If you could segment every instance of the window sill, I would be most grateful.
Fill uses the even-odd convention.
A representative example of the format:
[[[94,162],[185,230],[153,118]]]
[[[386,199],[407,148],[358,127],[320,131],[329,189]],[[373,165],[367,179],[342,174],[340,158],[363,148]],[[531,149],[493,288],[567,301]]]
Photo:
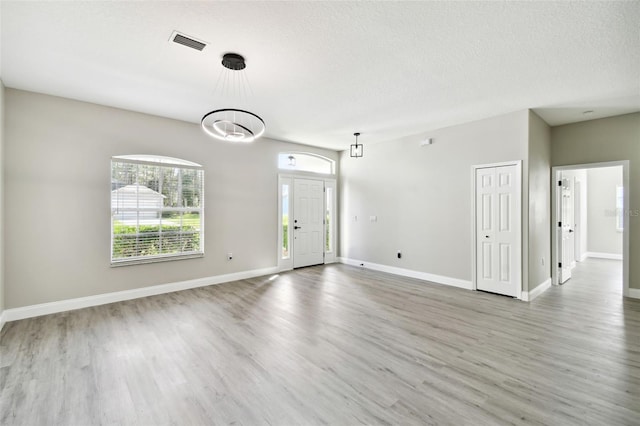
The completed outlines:
[[[204,257],[204,253],[191,253],[193,254],[177,255],[170,255],[158,257],[148,258],[140,258],[126,259],[114,261],[111,262],[110,267],[118,267],[136,265],[152,263],[167,262],[172,261],[184,260]]]

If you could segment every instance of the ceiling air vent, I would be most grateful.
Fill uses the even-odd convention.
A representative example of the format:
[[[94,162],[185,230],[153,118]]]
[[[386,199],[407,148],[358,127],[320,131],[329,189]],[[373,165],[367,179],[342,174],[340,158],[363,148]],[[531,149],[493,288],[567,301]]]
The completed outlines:
[[[184,34],[174,31],[171,36],[170,41],[201,51],[206,47],[206,43],[195,39]]]

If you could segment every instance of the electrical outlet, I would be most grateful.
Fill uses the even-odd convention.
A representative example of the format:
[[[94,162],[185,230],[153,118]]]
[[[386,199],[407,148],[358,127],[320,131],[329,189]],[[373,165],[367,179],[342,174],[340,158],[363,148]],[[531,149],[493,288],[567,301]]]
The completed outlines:
[[[233,259],[233,255],[230,251],[227,255],[227,258],[229,261]]]

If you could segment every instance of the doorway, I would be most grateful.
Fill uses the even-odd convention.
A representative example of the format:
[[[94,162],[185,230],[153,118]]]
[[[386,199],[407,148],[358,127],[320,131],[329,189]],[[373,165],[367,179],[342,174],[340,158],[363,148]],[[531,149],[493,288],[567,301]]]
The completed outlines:
[[[522,282],[521,233],[521,162],[512,162],[477,166],[473,166],[474,210],[474,239],[473,280],[475,289],[520,298]]]
[[[284,270],[334,262],[336,255],[335,251],[336,231],[336,180],[332,179],[301,174],[291,175],[279,175],[278,204],[278,268]]]
[[[613,268],[618,261],[621,273],[617,275],[622,277],[621,292],[625,297],[629,295],[628,267],[629,235],[625,212],[628,212],[629,176],[628,169],[629,161],[620,161],[552,167],[553,186],[552,203],[552,284],[557,285],[570,283],[575,272],[576,265],[580,266],[580,262],[593,262],[597,259],[607,259]]]

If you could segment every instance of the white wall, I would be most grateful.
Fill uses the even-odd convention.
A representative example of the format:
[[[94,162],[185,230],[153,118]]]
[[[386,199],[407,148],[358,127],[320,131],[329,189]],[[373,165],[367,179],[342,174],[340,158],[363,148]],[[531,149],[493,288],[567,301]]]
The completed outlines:
[[[588,224],[588,237],[587,248],[588,252],[622,255],[623,249],[623,233],[616,230],[616,187],[623,184],[622,166],[616,167],[587,169],[588,188],[587,192]]]
[[[340,165],[341,183],[341,257],[354,259],[464,280],[471,281],[472,226],[471,195],[473,191],[471,183],[471,166],[513,160],[523,160],[523,176],[527,173],[528,110],[514,113],[378,144],[367,144],[365,130],[359,141],[364,144],[364,158],[349,158],[348,150],[342,153]],[[420,147],[419,142],[427,136],[433,138],[433,145]],[[397,250],[402,250],[402,260],[396,257]],[[378,221],[370,222],[370,216],[376,216]]]
[[[338,160],[336,152],[265,139],[249,144],[234,145],[213,140],[204,134],[199,125],[7,88],[5,95],[5,206],[6,234],[5,270],[6,309],[36,304],[276,266],[277,246],[277,154],[281,151],[310,151]],[[112,155],[153,154],[181,158],[203,164],[205,171],[205,258],[110,268],[110,162]],[[233,252],[234,260],[227,261],[226,252]]]

